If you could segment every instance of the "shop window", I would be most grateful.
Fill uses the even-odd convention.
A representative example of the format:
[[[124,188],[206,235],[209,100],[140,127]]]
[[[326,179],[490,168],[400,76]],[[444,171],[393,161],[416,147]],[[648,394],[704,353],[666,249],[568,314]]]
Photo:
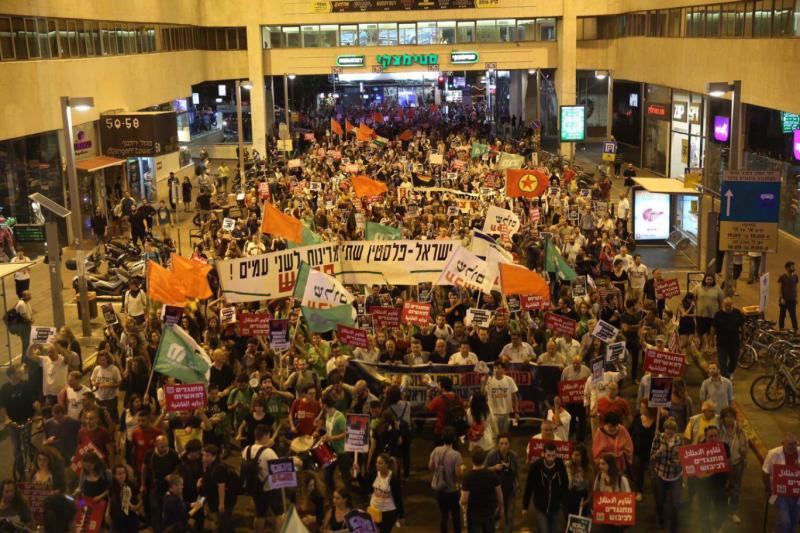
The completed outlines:
[[[515,19],[505,19],[497,21],[497,25],[499,37],[499,42],[512,42],[515,40],[516,24]]]
[[[457,24],[458,35],[457,36],[457,41],[459,44],[466,43],[471,43],[475,42],[475,25],[474,21],[459,21]]]
[[[397,23],[382,23],[378,25],[379,30],[378,37],[379,46],[396,46],[398,41]]]
[[[320,47],[334,47],[338,46],[338,25],[320,25]]]
[[[794,36],[793,22],[794,16],[794,6],[795,0],[775,0],[773,19],[773,27],[772,34],[777,37]]]
[[[720,34],[720,6],[716,5],[714,6],[708,6],[706,13],[705,37],[718,37]]]
[[[437,24],[437,30],[440,44],[456,44],[456,21],[439,21]]]
[[[517,41],[536,41],[536,36],[535,19],[526,19],[524,20],[517,20]]]
[[[594,40],[598,38],[597,25],[597,17],[583,17],[577,19],[577,40]]]
[[[295,26],[288,27],[282,27],[284,45],[288,48],[300,48],[300,34],[299,27]]]
[[[476,22],[477,28],[477,42],[497,42],[498,38],[498,34],[495,20],[480,20]]]
[[[262,32],[264,44],[264,48],[282,48],[280,27],[276,26],[267,26],[262,28]]]
[[[556,41],[556,18],[541,18],[536,20],[538,29],[537,34],[539,38],[538,40],[545,41]]]
[[[371,23],[367,24],[359,24],[359,46],[378,46],[378,35],[379,31],[377,23]]]
[[[437,44],[436,27],[436,22],[417,22],[417,42],[421,45]]]
[[[754,12],[753,35],[754,38],[765,37],[769,37],[771,30],[772,6],[772,0],[757,0],[754,5]]]
[[[398,23],[398,41],[400,45],[409,45],[416,44],[416,23]]]
[[[302,46],[305,48],[311,48],[319,46],[319,26],[315,25],[305,25],[301,27],[302,37]]]
[[[355,25],[341,25],[340,28],[340,46],[358,46],[358,27]]]
[[[666,30],[666,36],[671,37],[681,37],[681,25],[682,21],[680,9],[670,9],[668,13],[668,27]]]

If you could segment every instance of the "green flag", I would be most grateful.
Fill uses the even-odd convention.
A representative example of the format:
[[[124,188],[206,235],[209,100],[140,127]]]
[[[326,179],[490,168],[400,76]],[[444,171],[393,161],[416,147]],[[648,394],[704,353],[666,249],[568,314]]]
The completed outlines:
[[[307,246],[324,242],[324,239],[310,229],[304,221],[302,227],[302,235],[301,233],[302,242],[298,244],[294,243],[290,241],[287,241],[288,248],[291,249],[303,246]]]
[[[557,249],[550,239],[547,239],[547,245],[545,257],[545,268],[547,272],[554,272],[559,274],[561,278],[567,281],[571,281],[577,278],[577,274],[568,264],[561,254]]]
[[[499,156],[497,161],[496,168],[499,171],[509,169],[516,169],[520,168],[524,165],[525,159],[523,155],[507,153],[508,152],[501,152]]]
[[[327,332],[336,329],[339,324],[351,327],[355,326],[355,308],[351,305],[343,305],[324,309],[301,306],[302,313],[309,326],[310,332]]]
[[[389,140],[388,138],[377,136],[374,140],[374,144],[381,146],[385,146],[388,144]]]
[[[488,145],[475,142],[471,146],[471,152],[470,154],[471,158],[478,158],[487,153],[488,153],[489,149]]]
[[[400,229],[378,223],[367,221],[365,225],[365,239],[369,241],[374,240],[402,240],[402,233]]]
[[[185,383],[207,383],[212,361],[206,353],[188,333],[179,326],[165,326],[155,359],[154,370],[162,374],[173,377]]]

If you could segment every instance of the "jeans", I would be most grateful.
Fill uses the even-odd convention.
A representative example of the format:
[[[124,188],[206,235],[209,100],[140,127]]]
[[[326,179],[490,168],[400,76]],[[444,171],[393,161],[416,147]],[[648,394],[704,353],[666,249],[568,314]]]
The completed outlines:
[[[749,257],[749,262],[750,266],[748,279],[748,283],[753,283],[759,278],[760,274],[759,275],[761,260],[761,255],[753,257]]]
[[[440,515],[440,533],[448,533],[448,521],[452,518],[453,530],[454,533],[461,533],[460,502],[459,504],[460,491],[445,492],[447,491],[436,491],[436,499],[439,507]]]
[[[728,484],[728,503],[729,511],[732,515],[738,513],[741,488],[741,484],[746,463],[743,459],[739,463],[731,465],[731,469],[728,475],[727,486]]]
[[[510,421],[510,414],[492,414],[492,421],[494,425],[495,435],[498,435],[504,433],[508,433]]]
[[[349,492],[352,479],[352,475],[351,471],[353,462],[353,457],[351,453],[342,453],[337,456],[336,462],[324,469],[324,475],[327,493],[330,497],[336,487],[335,480],[335,471],[338,469],[341,473],[343,485]]]
[[[667,481],[654,474],[653,479],[653,487],[655,495],[657,520],[662,523],[664,522],[664,508],[668,498],[670,502],[670,512],[669,516],[670,528],[670,533],[676,533],[678,530],[678,518],[680,514],[682,486],[682,479],[679,478],[673,481]]]
[[[484,517],[468,516],[467,520],[468,524],[468,533],[495,533],[495,518],[493,515],[488,517]]]
[[[775,503],[776,515],[776,533],[795,533],[800,519],[800,504],[798,504],[797,499],[785,496],[778,496]]]
[[[730,344],[722,343],[718,341],[717,346],[718,357],[721,374],[728,378],[733,375],[737,366],[740,349],[739,344]]]
[[[398,518],[398,514],[396,510],[381,513],[382,514],[381,523],[377,525],[379,533],[390,533],[392,530]]]
[[[558,520],[561,513],[557,510],[548,512],[544,512],[537,509],[535,512],[534,518],[537,526],[537,531],[540,533],[556,533],[559,531],[558,526]]]
[[[792,325],[792,329],[796,331],[798,330],[798,326],[796,308],[797,304],[797,300],[785,300],[785,304],[779,304],[779,328],[784,330],[786,316],[788,312]]]

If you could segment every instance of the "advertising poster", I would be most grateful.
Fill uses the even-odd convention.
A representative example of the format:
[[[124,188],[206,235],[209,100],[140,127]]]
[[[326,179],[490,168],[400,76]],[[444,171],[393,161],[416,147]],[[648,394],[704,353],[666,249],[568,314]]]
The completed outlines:
[[[692,477],[704,477],[712,474],[719,473],[728,472],[730,468],[729,460],[722,440],[717,442],[709,442],[678,447],[679,456],[684,475]]]
[[[269,336],[269,324],[272,317],[270,313],[244,313],[238,315],[238,322],[241,336]]]
[[[664,375],[674,377],[678,377],[682,376],[685,363],[685,355],[671,352],[648,349],[645,353],[644,363],[643,367],[645,372],[650,372],[654,375]]]
[[[560,334],[568,334],[574,336],[576,330],[577,324],[575,320],[559,315],[552,313],[545,313],[545,324],[546,328]]]
[[[587,379],[575,380],[559,381],[558,388],[559,386],[559,395],[563,403],[568,404],[582,404],[584,400],[584,394],[585,386]]]
[[[278,458],[280,459],[271,460],[267,462],[268,475],[267,480],[271,490],[297,487],[297,477],[293,458]]]
[[[339,341],[343,344],[355,347],[369,349],[368,334],[367,330],[350,327],[339,324],[337,327]]]
[[[269,340],[271,348],[278,351],[286,350],[290,347],[289,328],[290,324],[288,319],[281,319],[279,320],[271,320],[269,323]]]
[[[650,387],[648,397],[648,407],[670,407],[673,382],[673,377],[658,377],[652,376],[650,382]]]
[[[636,494],[631,492],[595,492],[593,495],[593,523],[624,526],[636,526]]]
[[[634,216],[633,227],[635,240],[664,240],[668,238],[670,231],[670,212],[671,198],[669,194],[661,193],[653,193],[643,190],[634,190]]]
[[[777,464],[773,464],[771,474],[771,491],[774,496],[789,496],[795,498],[800,498],[800,466],[794,465],[795,466]]]
[[[207,404],[206,386],[203,382],[202,383],[186,384],[164,385],[165,401],[167,412],[193,411],[199,408],[204,408]]]
[[[369,452],[370,424],[370,415],[366,414],[352,413],[346,413],[346,425],[345,448],[345,452]]]

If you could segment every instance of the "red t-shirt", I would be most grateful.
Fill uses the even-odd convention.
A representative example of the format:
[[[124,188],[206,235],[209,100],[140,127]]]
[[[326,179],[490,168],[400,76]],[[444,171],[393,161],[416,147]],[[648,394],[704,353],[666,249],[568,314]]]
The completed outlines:
[[[132,438],[136,473],[141,472],[145,457],[148,452],[154,449],[155,445],[155,441],[158,436],[162,435],[162,431],[154,427],[150,427],[145,430],[139,427],[132,432]]]
[[[448,410],[447,405],[442,395],[441,395],[434,398],[429,402],[427,407],[428,411],[434,412],[437,416],[437,420],[435,428],[435,433],[440,434],[443,432],[446,415]],[[445,393],[450,401],[455,401],[463,406],[463,401],[454,392]]]
[[[309,401],[304,398],[294,399],[290,409],[290,414],[293,418],[299,435],[312,435],[315,429],[314,422],[321,411],[321,404],[318,400]]]
[[[79,448],[90,442],[103,454],[104,454],[103,459],[108,460],[109,450],[109,445],[113,443],[113,438],[109,431],[102,426],[98,426],[93,432],[84,427],[79,430],[78,436]]]
[[[623,422],[629,414],[629,405],[626,399],[619,396],[614,400],[611,400],[608,396],[597,399],[597,408],[601,423],[604,421],[605,415],[611,412],[616,412],[620,418],[620,422]]]

